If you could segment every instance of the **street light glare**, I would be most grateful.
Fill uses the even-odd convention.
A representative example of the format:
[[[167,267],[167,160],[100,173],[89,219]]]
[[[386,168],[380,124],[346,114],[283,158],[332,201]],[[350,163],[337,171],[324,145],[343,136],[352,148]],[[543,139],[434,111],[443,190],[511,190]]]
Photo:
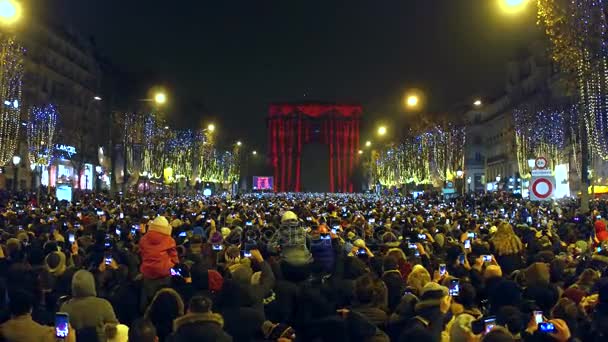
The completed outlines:
[[[371,141],[367,141],[365,145],[366,147],[370,147],[372,144],[372,142]]]
[[[377,131],[378,135],[383,136],[386,134],[387,130],[388,129],[384,126],[380,126]]]
[[[363,154],[363,150],[359,150],[358,153],[359,154]]]
[[[252,151],[253,156],[254,155],[257,155],[257,151],[253,150],[255,151]]]
[[[21,13],[21,5],[14,0],[0,0],[0,21],[6,24],[12,24],[20,19]]]
[[[157,93],[155,96],[154,101],[158,104],[165,104],[167,100],[166,94],[162,93]]]
[[[215,130],[215,125],[213,124],[209,124],[207,128],[209,132],[214,132]]]
[[[242,142],[241,141],[237,141],[236,144],[237,146],[241,146],[242,144]]]
[[[473,104],[474,104],[474,106],[478,107],[482,105],[482,101],[478,99],[476,100],[475,100]]]
[[[418,96],[416,95],[410,95],[409,97],[408,95],[406,102],[408,107],[414,107],[418,106],[419,100]]]
[[[93,99],[93,100],[97,101],[101,101],[102,99],[102,98],[98,96],[94,96]]]
[[[511,13],[516,13],[522,11],[526,6],[529,1],[530,0],[498,0],[500,6],[504,12]]]

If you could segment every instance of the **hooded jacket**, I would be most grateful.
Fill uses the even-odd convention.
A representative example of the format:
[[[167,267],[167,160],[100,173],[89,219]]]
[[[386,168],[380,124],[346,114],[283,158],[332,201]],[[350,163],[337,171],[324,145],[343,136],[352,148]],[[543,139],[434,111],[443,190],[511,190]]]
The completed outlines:
[[[189,313],[174,320],[173,325],[174,337],[183,339],[187,338],[199,341],[228,342],[232,341],[232,337],[223,331],[224,322],[223,317],[219,314],[209,312],[207,313]]]
[[[79,270],[74,275],[72,281],[72,298],[61,306],[60,311],[68,313],[70,317],[70,323],[74,329],[78,330],[86,328],[96,328],[99,341],[105,341],[105,337],[104,324],[118,324],[114,311],[111,305],[107,300],[97,297],[94,278],[92,274],[85,270]]]
[[[166,235],[160,232],[152,230],[145,234],[141,239],[139,243],[140,251],[142,262],[140,270],[144,277],[148,279],[157,279],[171,276],[170,275],[170,269],[180,262],[177,254],[175,241],[170,235]]]

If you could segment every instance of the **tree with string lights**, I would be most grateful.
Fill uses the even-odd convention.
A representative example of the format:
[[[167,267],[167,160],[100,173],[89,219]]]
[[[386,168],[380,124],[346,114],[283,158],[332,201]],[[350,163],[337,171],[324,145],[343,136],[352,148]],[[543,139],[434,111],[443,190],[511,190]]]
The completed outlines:
[[[54,148],[55,140],[55,132],[57,124],[57,119],[59,115],[56,106],[49,104],[44,106],[35,106],[30,109],[27,124],[28,158],[30,163],[35,168],[39,181],[42,175],[42,169],[50,164]]]
[[[538,0],[538,15],[539,23],[545,27],[545,31],[552,44],[552,57],[572,89],[574,89],[578,99],[579,125],[581,152],[581,172],[583,187],[582,191],[583,197],[581,211],[588,211],[587,188],[589,184],[588,170],[589,160],[592,156],[596,156],[604,160],[608,160],[608,24],[607,16],[608,10],[608,0],[579,0],[575,1],[559,0]]]
[[[18,143],[18,136],[20,124],[20,105],[22,96],[23,60],[24,49],[12,37],[0,37],[0,143],[0,166],[6,166],[14,155],[17,149]]]

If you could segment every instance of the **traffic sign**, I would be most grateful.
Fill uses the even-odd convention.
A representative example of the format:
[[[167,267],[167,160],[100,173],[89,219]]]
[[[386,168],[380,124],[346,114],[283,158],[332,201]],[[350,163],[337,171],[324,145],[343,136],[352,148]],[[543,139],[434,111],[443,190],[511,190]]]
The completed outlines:
[[[536,169],[544,169],[546,168],[548,164],[547,159],[543,157],[540,157],[535,160],[535,165]]]
[[[555,188],[555,177],[549,176],[542,176],[538,177],[532,177],[530,183],[530,200],[535,201],[544,201],[549,200],[553,197],[553,193]]]
[[[542,177],[552,176],[552,171],[547,169],[542,169],[540,170],[536,169],[531,171],[531,175],[534,177],[539,177],[544,176]]]

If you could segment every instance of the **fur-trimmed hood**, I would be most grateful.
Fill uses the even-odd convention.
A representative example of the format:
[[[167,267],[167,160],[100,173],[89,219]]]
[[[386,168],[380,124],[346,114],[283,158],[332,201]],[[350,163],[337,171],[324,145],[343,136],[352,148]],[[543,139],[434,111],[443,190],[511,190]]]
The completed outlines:
[[[224,320],[221,314],[214,313],[210,312],[208,313],[189,313],[185,315],[174,320],[173,325],[173,331],[177,331],[181,327],[184,325],[189,324],[197,323],[201,324],[205,324],[209,323],[218,325],[221,330],[224,325]]]

